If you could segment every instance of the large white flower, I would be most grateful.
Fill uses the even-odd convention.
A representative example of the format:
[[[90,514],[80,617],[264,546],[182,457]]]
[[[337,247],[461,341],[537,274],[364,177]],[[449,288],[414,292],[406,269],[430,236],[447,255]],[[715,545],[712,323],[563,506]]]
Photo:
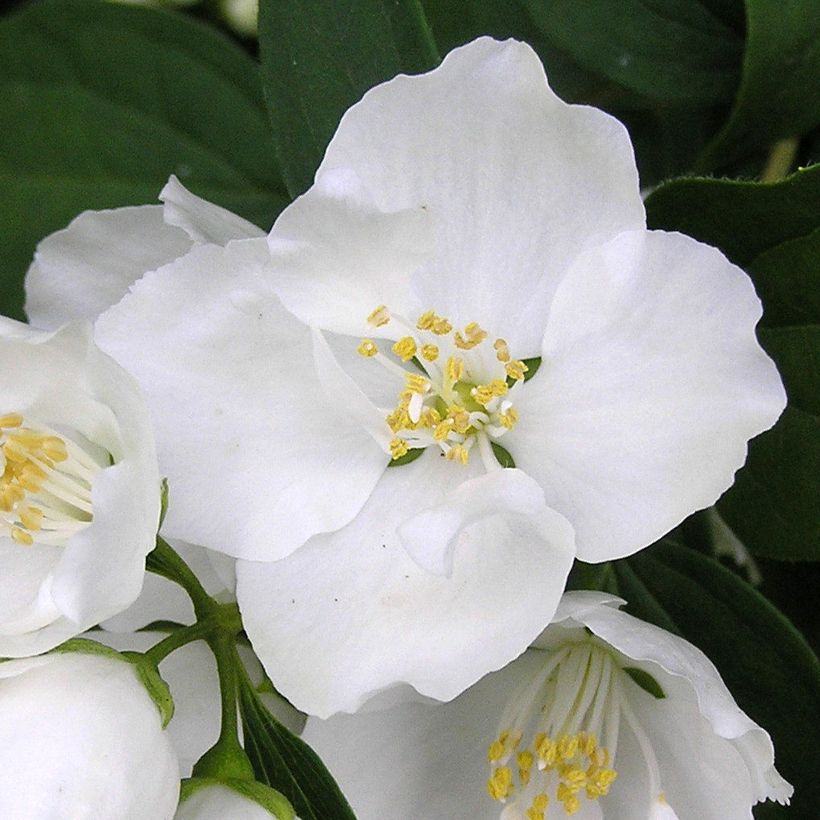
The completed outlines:
[[[407,704],[380,712],[309,720],[305,735],[338,780],[360,820],[424,818],[428,820],[542,820],[570,815],[587,820],[751,820],[753,804],[766,799],[788,802],[792,789],[775,770],[769,735],[739,709],[711,662],[689,642],[618,610],[621,600],[597,593],[566,593],[552,623],[530,650],[504,670],[490,675],[449,704]]]
[[[99,820],[106,817],[121,820],[169,820],[174,815],[179,789],[179,774],[176,757],[162,725],[162,716],[131,663],[116,657],[66,652],[0,663],[0,817],[16,820]]]
[[[601,111],[565,104],[554,95],[531,48],[484,38],[451,53],[437,70],[417,77],[399,77],[372,90],[343,117],[310,191],[282,213],[268,238],[196,245],[188,254],[143,277],[97,324],[98,339],[147,389],[157,425],[161,460],[174,492],[167,533],[238,556],[238,595],[250,636],[280,690],[306,711],[323,714],[356,708],[369,696],[405,680],[424,693],[444,700],[519,654],[553,614],[574,551],[589,562],[626,555],[650,543],[696,509],[709,505],[730,485],[751,437],[771,425],[786,401],[776,370],[754,340],[760,304],[747,277],[714,249],[677,234],[646,231],[633,154],[625,128]]]
[[[134,380],[94,345],[88,323],[70,325],[54,333],[40,332],[8,319],[0,319],[0,605],[0,655],[17,657],[45,651],[128,607],[140,593],[145,572],[145,556],[153,549],[160,510],[160,479],[148,410]]]

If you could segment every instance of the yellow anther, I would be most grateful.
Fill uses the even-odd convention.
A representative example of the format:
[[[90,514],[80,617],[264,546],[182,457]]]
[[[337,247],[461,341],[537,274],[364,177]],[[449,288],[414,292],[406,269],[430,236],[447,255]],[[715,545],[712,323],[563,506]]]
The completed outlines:
[[[465,368],[463,358],[451,356],[447,360],[445,366],[445,375],[449,384],[452,385],[459,381],[463,378]]]
[[[513,789],[512,780],[512,770],[508,767],[504,766],[496,769],[487,782],[487,789],[490,795],[494,800],[503,801],[509,796]]]
[[[398,438],[393,438],[390,442],[389,446],[392,459],[395,460],[402,457],[407,453],[409,448],[407,443],[404,439]]]
[[[375,356],[379,353],[378,346],[370,339],[362,339],[361,342],[357,348],[357,353],[363,357],[370,358]]]
[[[558,760],[558,753],[557,744],[552,741],[549,737],[542,735],[536,736],[535,748],[540,760],[548,768],[552,768]]]
[[[9,414],[0,415],[0,428],[13,428],[20,427],[23,422],[23,417],[17,413],[7,413]]]
[[[499,414],[498,418],[502,425],[508,430],[512,430],[518,420],[518,412],[514,407],[510,407],[505,411]]]
[[[12,441],[8,441],[2,448],[7,461],[19,464],[25,464],[29,458],[29,452],[25,449],[21,448]]]
[[[494,341],[494,348],[496,352],[497,360],[501,362],[509,362],[511,358],[508,345],[504,339],[499,338]]]
[[[519,778],[523,786],[529,784],[531,771],[534,761],[534,757],[531,751],[526,750],[522,752],[519,752],[516,758],[519,770]]]
[[[581,733],[578,735],[579,741],[579,750],[591,760],[593,760],[597,749],[597,737],[593,734]]]
[[[435,429],[442,419],[438,411],[432,407],[426,406],[422,409],[419,424],[423,427],[429,429]]]
[[[385,325],[389,322],[391,317],[388,308],[384,305],[379,305],[367,318],[368,323],[376,327],[380,327]]]
[[[446,317],[437,317],[430,328],[434,334],[442,336],[449,334],[452,329],[452,325]]]
[[[463,335],[459,330],[454,334],[454,341],[457,347],[461,349],[472,349],[481,343],[489,335],[476,322],[472,322],[465,326]]]
[[[485,385],[478,385],[470,391],[475,401],[483,406],[485,406],[495,398],[501,397],[507,393],[509,389],[505,382],[499,379],[496,379]]]
[[[496,762],[502,759],[505,754],[505,745],[500,739],[492,742],[488,748],[487,756],[490,763]]]
[[[440,352],[438,346],[431,343],[423,345],[421,349],[421,356],[426,361],[432,362],[437,360]]]
[[[433,435],[434,440],[438,442],[442,442],[446,440],[453,428],[454,422],[452,418],[447,418],[438,423],[434,430]]]
[[[452,461],[459,460],[463,465],[467,465],[469,458],[469,452],[467,448],[460,444],[454,444],[447,452],[446,458]]]
[[[563,804],[565,813],[570,816],[576,813],[580,808],[580,800],[576,794],[575,794],[562,783],[558,785],[557,794],[557,799]]]
[[[406,375],[406,383],[408,390],[413,393],[424,394],[428,392],[431,386],[431,382],[426,378],[418,374],[410,373]]]
[[[49,436],[44,438],[41,447],[44,454],[53,462],[61,462],[67,460],[68,456],[68,452],[65,442],[57,436]]]
[[[526,815],[527,820],[545,820],[546,815],[545,813],[548,806],[549,800],[548,796],[544,792],[535,796],[529,809],[527,810]]]
[[[526,372],[528,372],[529,368],[522,360],[513,360],[507,362],[505,365],[505,370],[508,376],[516,380],[522,380]]]
[[[586,772],[578,768],[568,767],[559,772],[562,780],[573,793],[576,793],[587,784],[587,776]]]
[[[386,421],[392,432],[396,433],[408,426],[410,423],[410,419],[405,407],[400,406],[396,408],[386,417]]]
[[[405,336],[395,343],[392,347],[394,354],[401,358],[402,361],[407,362],[415,356],[417,351],[417,344],[413,337]]]
[[[470,418],[469,414],[464,408],[457,405],[453,405],[448,408],[447,418],[452,420],[453,424],[453,430],[458,433],[463,434],[467,433],[470,426]]]
[[[29,506],[23,508],[18,511],[18,515],[21,523],[28,530],[33,531],[37,531],[41,529],[41,524],[43,517],[43,511],[38,508]]]
[[[558,754],[561,760],[567,762],[574,758],[578,752],[579,742],[577,735],[568,736],[567,734],[559,738],[558,743]]]
[[[34,540],[30,533],[25,530],[18,527],[11,527],[11,536],[13,540],[22,545],[27,546],[31,546]]]
[[[437,320],[437,317],[433,310],[428,310],[420,315],[417,321],[416,327],[420,330],[428,330],[432,328],[433,323]]]

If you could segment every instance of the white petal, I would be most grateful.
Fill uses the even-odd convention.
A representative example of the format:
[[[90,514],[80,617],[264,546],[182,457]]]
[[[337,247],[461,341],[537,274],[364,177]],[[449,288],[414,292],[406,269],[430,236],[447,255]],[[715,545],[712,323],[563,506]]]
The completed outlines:
[[[359,820],[407,820],[418,818],[426,820],[498,820],[502,806],[487,795],[486,782],[489,772],[487,748],[497,735],[499,718],[509,697],[526,677],[535,673],[543,662],[538,653],[528,653],[499,672],[488,675],[449,704],[411,703],[376,712],[334,716],[328,720],[309,718],[303,737],[320,756],[338,782]]]
[[[195,242],[225,245],[231,240],[254,238],[264,236],[266,232],[228,210],[207,201],[188,191],[179,181],[176,176],[172,175],[158,197],[164,203],[163,218],[167,224],[181,229]]]
[[[231,242],[227,247],[201,246],[173,264],[144,277],[127,298],[97,321],[99,342],[130,370],[144,387],[155,420],[161,468],[169,478],[170,502],[164,530],[167,534],[236,556],[270,561],[288,554],[317,532],[332,531],[347,523],[364,503],[388,460],[376,442],[325,395],[314,368],[310,329],[288,314],[263,282],[270,273],[265,239]]]
[[[187,252],[192,244],[184,232],[164,222],[162,207],[145,205],[100,211],[87,211],[79,215],[64,229],[50,235],[38,244],[33,262],[26,276],[26,312],[33,325],[53,330],[71,320],[94,318],[121,298],[132,284],[145,273],[169,262]]]
[[[544,340],[542,365],[535,377],[517,392],[518,425],[504,439],[517,464],[543,485],[548,504],[564,514],[577,530],[579,557],[590,562],[626,556],[657,539],[691,513],[713,503],[730,484],[745,459],[748,439],[772,425],[785,405],[785,395],[775,367],[757,343],[753,329],[762,311],[749,278],[716,250],[679,234],[627,232],[577,261],[555,295]]]
[[[646,623],[610,606],[602,606],[579,615],[577,619],[594,633],[628,657],[657,667],[653,670],[647,667],[658,679],[664,689],[675,688],[668,700],[693,701],[717,737],[731,742],[748,773],[750,788],[746,795],[746,805],[769,798],[784,802],[792,794],[792,788],[777,772],[774,766],[774,750],[768,733],[748,717],[737,705],[714,666],[705,654],[687,641],[653,625]]]
[[[396,530],[415,515],[439,504],[460,480],[462,467],[430,451],[411,464],[388,469],[359,515],[340,532],[315,537],[294,555],[275,563],[262,564],[239,561],[237,594],[250,640],[278,690],[302,710],[317,716],[358,709],[369,697],[405,681],[425,695],[446,700],[457,695],[486,672],[498,668],[523,651],[554,612],[572,557],[572,533],[565,521],[543,506],[528,515],[512,509],[502,514],[488,505],[489,516],[471,524],[470,516],[476,514],[465,485],[465,508],[459,511],[466,526],[457,536],[452,575],[448,579],[422,570],[407,553]],[[429,535],[442,555],[448,548],[453,531],[434,525]],[[481,490],[483,478],[468,482]]]
[[[597,109],[564,104],[548,87],[541,62],[529,46],[513,41],[499,42],[484,37],[450,53],[435,71],[415,77],[400,76],[371,90],[345,114],[317,174],[317,184],[339,169],[352,169],[385,212],[426,207],[435,236],[435,255],[416,282],[423,308],[433,308],[460,325],[474,320],[509,340],[517,357],[538,355],[551,296],[569,263],[584,248],[598,244],[623,230],[641,228],[645,222],[629,135],[620,123]]]
[[[219,783],[215,782],[197,790],[180,805],[174,820],[233,820],[271,820],[276,817],[258,803]]]
[[[0,682],[0,816],[16,820],[126,818],[130,820],[166,820],[173,815],[179,788],[179,774],[176,759],[166,734],[162,729],[159,711],[140,682],[133,666],[125,661],[105,657],[64,653],[37,659],[38,663],[10,661],[3,664],[5,674]]]
[[[393,212],[379,210],[353,173],[336,171],[327,175],[279,216],[270,234],[269,243],[277,268],[274,285],[285,306],[306,323],[337,332],[371,336],[393,335],[398,338],[392,325],[377,328],[367,325],[367,316],[381,304],[402,311],[415,304],[410,292],[410,275],[431,252],[428,216],[421,203]]]

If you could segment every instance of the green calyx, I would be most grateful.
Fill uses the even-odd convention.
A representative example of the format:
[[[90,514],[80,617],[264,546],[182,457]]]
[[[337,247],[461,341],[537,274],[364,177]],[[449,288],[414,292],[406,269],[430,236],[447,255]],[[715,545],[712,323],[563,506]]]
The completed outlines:
[[[243,797],[256,803],[266,810],[278,820],[294,820],[295,814],[293,807],[284,795],[270,787],[256,781],[243,779],[204,777],[195,775],[194,777],[182,781],[180,793],[180,804],[202,789],[207,787],[220,786],[230,789]]]

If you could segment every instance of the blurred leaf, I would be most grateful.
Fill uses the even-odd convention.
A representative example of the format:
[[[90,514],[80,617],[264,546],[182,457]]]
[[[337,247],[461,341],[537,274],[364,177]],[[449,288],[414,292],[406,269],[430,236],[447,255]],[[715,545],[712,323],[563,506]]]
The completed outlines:
[[[664,610],[664,623],[658,622],[654,606],[647,607],[641,598],[629,599],[623,588],[620,593],[628,599],[627,610],[636,616],[667,628],[671,621],[678,633],[704,651],[717,667],[740,707],[773,736],[777,768],[796,788],[790,809],[769,802],[755,807],[756,818],[812,817],[820,801],[820,784],[815,773],[815,757],[820,739],[820,664],[808,645],[783,615],[750,586],[714,560],[672,542],[664,541],[614,565],[620,586],[623,579],[633,575]]]
[[[419,0],[260,0],[259,34],[263,84],[275,138],[288,190],[294,197],[309,187],[342,114],[370,88],[401,73],[418,73],[437,66],[439,56]]]
[[[243,722],[245,750],[253,766],[257,780],[287,796],[300,820],[356,820],[352,810],[333,779],[319,758],[308,745],[275,720],[262,703],[248,680],[244,679],[240,684],[240,704]]]
[[[548,39],[589,70],[605,77],[645,97],[662,101],[666,105],[705,106],[731,100],[738,85],[743,41],[700,3],[692,0],[621,0],[617,4],[606,0],[588,0],[580,4],[575,0],[529,0],[528,6],[534,21]]]
[[[86,0],[42,0],[0,21],[0,188],[4,203],[0,237],[5,249],[0,310],[21,317],[21,280],[38,240],[64,226],[81,210],[154,202],[171,172],[194,191],[267,228],[288,199],[278,170],[255,64],[244,52],[216,32],[181,15]]]
[[[646,202],[650,227],[679,230],[721,248],[730,258],[747,268],[764,303],[764,316],[757,333],[763,346],[778,365],[789,399],[789,406],[774,427],[750,442],[748,459],[732,486],[717,503],[722,516],[745,545],[755,554],[778,558],[820,560],[820,400],[820,268],[820,166],[814,166],[775,184],[745,183],[717,180],[679,180],[660,187]]]
[[[702,171],[714,169],[759,147],[766,146],[783,137],[801,136],[820,124],[820,94],[817,87],[820,74],[820,9],[816,0],[784,0],[778,3],[767,0],[746,0],[747,33],[741,84],[732,112],[725,126],[705,150],[698,163],[698,169]]]

